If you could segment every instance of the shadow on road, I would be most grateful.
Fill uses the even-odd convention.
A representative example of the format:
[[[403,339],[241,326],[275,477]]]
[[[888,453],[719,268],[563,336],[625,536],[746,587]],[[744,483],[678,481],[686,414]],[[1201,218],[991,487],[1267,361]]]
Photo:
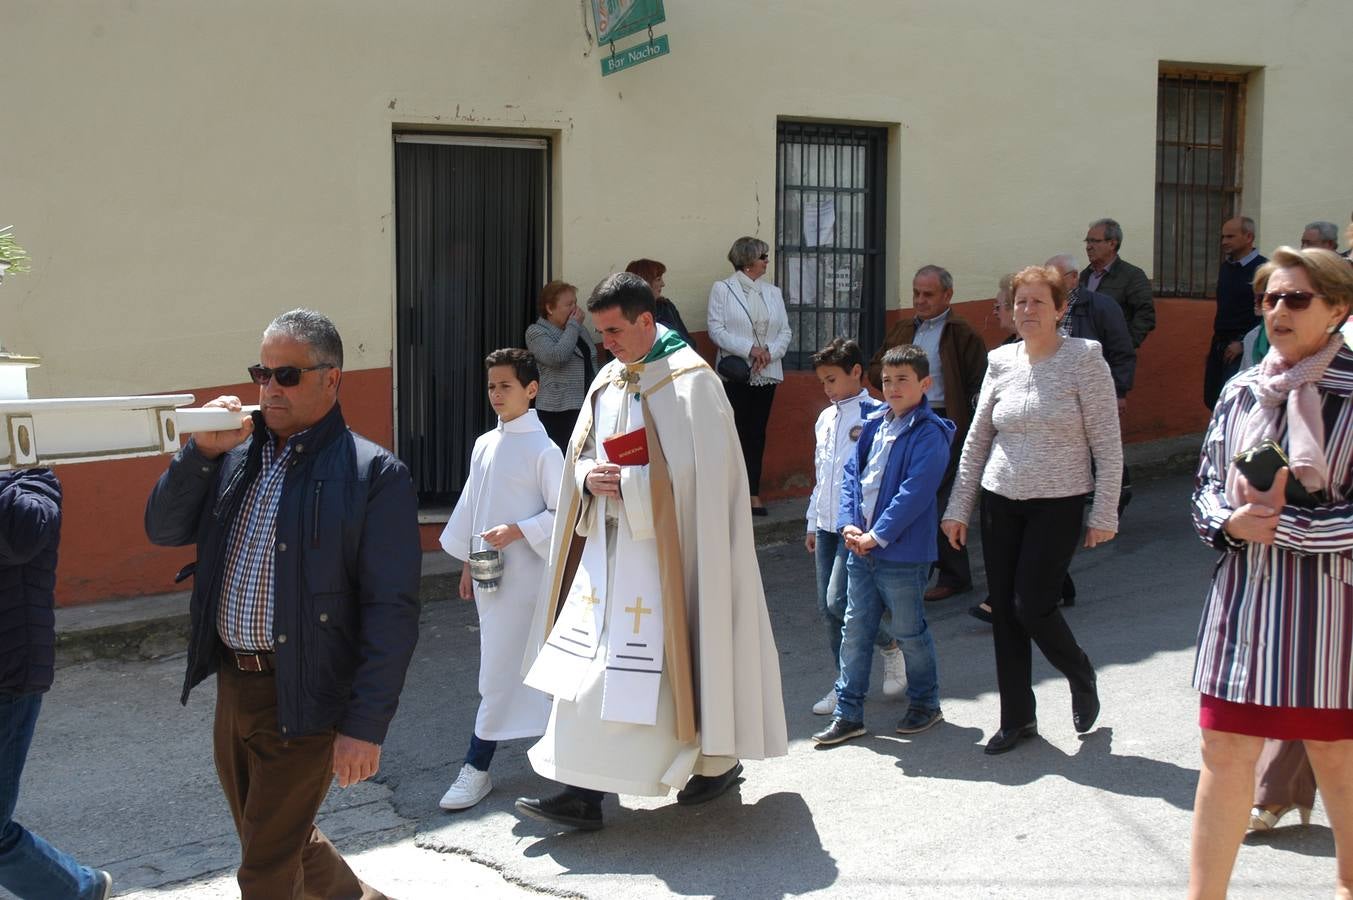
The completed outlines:
[[[661,880],[673,894],[744,900],[767,900],[824,889],[837,881],[837,863],[823,847],[810,811],[801,795],[781,792],[764,796],[756,804],[741,804],[736,788],[716,803],[694,808],[668,804],[652,809],[630,809],[616,806],[610,797],[604,807],[607,825],[601,832],[553,834],[526,845],[524,855],[529,858],[547,856],[567,871],[560,878],[566,885],[568,876],[588,874],[653,876]],[[521,838],[536,836],[550,827],[542,823],[522,821],[513,827],[513,834]],[[754,882],[748,879],[749,868],[757,873]]]

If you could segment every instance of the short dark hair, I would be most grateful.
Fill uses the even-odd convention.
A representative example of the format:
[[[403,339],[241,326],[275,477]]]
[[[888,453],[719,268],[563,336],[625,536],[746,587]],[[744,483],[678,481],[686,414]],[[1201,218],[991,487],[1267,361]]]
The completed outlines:
[[[632,273],[623,272],[609,275],[595,287],[587,303],[587,311],[593,313],[603,310],[619,307],[627,321],[634,323],[643,312],[656,316],[656,305],[654,296],[647,282],[639,276]]]
[[[532,382],[539,382],[540,376],[538,365],[534,356],[530,351],[519,348],[504,348],[492,351],[485,358],[484,363],[486,372],[493,367],[506,366],[511,366],[518,380],[524,388]]]
[[[882,367],[908,367],[912,369],[918,380],[930,376],[930,366],[928,357],[923,348],[913,344],[903,344],[888,349],[884,354],[881,361]]]
[[[834,366],[839,367],[848,373],[857,365],[863,366],[864,361],[862,353],[856,341],[849,339],[837,337],[814,353],[811,358],[811,363],[814,369],[825,366]]]

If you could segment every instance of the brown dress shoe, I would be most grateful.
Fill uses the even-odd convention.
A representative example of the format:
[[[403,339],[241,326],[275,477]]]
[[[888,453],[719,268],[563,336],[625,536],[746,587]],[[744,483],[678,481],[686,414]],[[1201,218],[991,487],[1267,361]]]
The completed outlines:
[[[929,602],[935,602],[944,600],[962,593],[965,593],[972,588],[962,589],[947,585],[938,585],[927,590],[924,595],[924,601]]]

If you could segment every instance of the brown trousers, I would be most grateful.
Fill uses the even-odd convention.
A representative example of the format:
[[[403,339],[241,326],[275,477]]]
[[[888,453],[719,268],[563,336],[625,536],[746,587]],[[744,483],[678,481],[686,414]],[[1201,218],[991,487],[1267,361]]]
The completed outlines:
[[[1255,806],[1283,806],[1294,805],[1306,809],[1313,808],[1317,786],[1315,776],[1302,741],[1288,741],[1266,740],[1256,766]]]
[[[332,781],[333,731],[284,740],[278,731],[274,674],[243,672],[224,660],[218,675],[214,733],[214,756],[218,774],[240,838],[242,854],[238,877],[242,900],[387,900],[384,895],[361,882],[313,821]]]

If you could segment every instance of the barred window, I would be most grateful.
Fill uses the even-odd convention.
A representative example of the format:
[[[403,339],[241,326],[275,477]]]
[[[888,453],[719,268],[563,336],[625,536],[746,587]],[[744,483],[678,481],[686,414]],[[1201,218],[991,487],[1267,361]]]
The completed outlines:
[[[778,126],[775,267],[775,281],[784,294],[793,340],[784,360],[787,368],[808,369],[813,352],[836,336],[855,338],[868,355],[882,342],[885,304],[884,254],[886,159],[887,129],[781,121]]]
[[[1157,294],[1190,297],[1214,297],[1215,283],[1220,262],[1219,233],[1222,223],[1237,214],[1240,208],[1244,76],[1207,73],[1162,73],[1159,78],[1156,147],[1156,181],[1154,289]]]

